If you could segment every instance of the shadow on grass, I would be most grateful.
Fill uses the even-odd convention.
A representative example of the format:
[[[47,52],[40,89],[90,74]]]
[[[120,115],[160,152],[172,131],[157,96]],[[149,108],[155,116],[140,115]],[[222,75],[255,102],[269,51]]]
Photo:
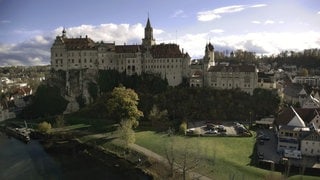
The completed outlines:
[[[249,157],[250,159],[250,163],[246,165],[253,166],[257,166],[258,165],[257,152],[257,144],[255,143],[253,147],[252,153]]]

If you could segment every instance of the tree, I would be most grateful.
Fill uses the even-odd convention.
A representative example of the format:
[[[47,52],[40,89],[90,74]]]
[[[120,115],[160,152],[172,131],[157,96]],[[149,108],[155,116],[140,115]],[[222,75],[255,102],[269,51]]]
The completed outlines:
[[[55,120],[55,124],[57,128],[63,127],[65,122],[64,121],[64,115],[58,115]]]
[[[179,129],[180,133],[184,135],[186,135],[187,128],[187,124],[185,121],[181,123]]]
[[[158,130],[161,131],[168,129],[169,125],[170,127],[168,116],[168,111],[166,110],[160,111],[156,105],[153,105],[153,106],[150,112],[148,117],[151,122],[152,122],[152,126]]]
[[[26,117],[30,118],[39,117],[43,117],[60,114],[66,109],[68,102],[68,101],[64,99],[61,95],[60,90],[57,86],[41,85],[38,88],[36,93],[32,100],[32,104],[26,108],[24,110],[23,115]]]
[[[118,130],[117,134],[118,134],[120,139],[123,140],[125,147],[128,148],[129,144],[134,143],[135,141],[135,134],[132,128],[132,122],[129,120],[122,120],[120,123],[120,127],[119,125]]]
[[[309,73],[307,69],[306,68],[302,68],[299,73],[301,76],[307,77]]]
[[[52,128],[51,124],[45,121],[38,124],[38,130],[43,133],[48,133],[51,129]]]
[[[115,87],[112,92],[111,95],[110,99],[108,99],[107,104],[107,110],[109,114],[110,118],[112,118],[118,122],[120,123],[125,120],[132,122],[129,124],[133,127],[137,127],[139,123],[139,121],[138,123],[139,118],[143,116],[143,112],[140,111],[137,106],[139,98],[138,97],[134,90],[125,88],[126,87],[120,86],[119,87]]]
[[[280,104],[280,97],[275,93],[269,90],[258,88],[256,88],[253,93],[252,99],[253,99],[252,103],[252,107],[254,111],[255,114],[262,117],[276,114],[278,112]]]
[[[173,175],[174,173],[174,166],[177,166],[178,169],[182,171],[183,179],[184,180],[186,180],[187,173],[199,166],[199,165],[202,159],[203,160],[201,156],[203,152],[200,151],[199,144],[195,145],[191,145],[187,142],[186,141],[181,144],[177,143],[174,139],[175,137],[173,136],[165,147],[166,158],[168,161],[170,168],[170,174]]]

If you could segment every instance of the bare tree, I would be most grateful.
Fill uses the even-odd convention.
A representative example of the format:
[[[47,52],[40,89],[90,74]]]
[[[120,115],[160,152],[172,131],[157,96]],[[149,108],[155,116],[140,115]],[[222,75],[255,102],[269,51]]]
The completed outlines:
[[[200,146],[194,144],[192,145],[187,142],[185,142],[181,144],[176,144],[179,143],[174,141],[174,137],[171,137],[169,142],[165,148],[166,158],[170,167],[170,173],[172,177],[174,174],[174,167],[177,167],[177,170],[182,172],[183,179],[185,180],[187,177],[188,172],[198,167],[202,159],[202,154],[200,150]]]
[[[170,176],[173,177],[174,173],[174,165],[175,161],[174,150],[174,144],[173,140],[174,141],[173,137],[171,137],[169,142],[166,146],[165,150],[166,158],[168,162],[170,170]]]

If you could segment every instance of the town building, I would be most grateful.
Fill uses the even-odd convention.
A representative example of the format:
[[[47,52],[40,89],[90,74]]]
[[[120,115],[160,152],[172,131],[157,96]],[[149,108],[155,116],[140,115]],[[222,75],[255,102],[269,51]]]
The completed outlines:
[[[313,130],[307,137],[302,140],[301,141],[301,152],[303,155],[310,156],[320,156],[320,131],[319,129],[317,130]]]
[[[157,44],[153,36],[153,30],[149,18],[145,27],[144,37],[141,45],[117,45],[114,43],[95,42],[87,36],[76,38],[69,38],[65,29],[62,31],[62,35],[56,37],[51,49],[51,63],[52,69],[66,71],[68,77],[68,71],[73,70],[83,70],[87,69],[100,70],[116,70],[120,72],[124,72],[128,75],[146,73],[150,73],[159,74],[163,79],[167,79],[169,86],[176,86],[183,82],[183,78],[189,77],[190,56],[182,50],[180,48],[178,44]]]
[[[212,44],[208,43],[205,48],[205,55],[203,59],[192,62],[190,68],[190,87],[211,87],[217,89],[239,89],[250,94],[253,94],[254,89],[257,88],[258,78],[258,72],[257,68],[253,65],[216,65],[214,58],[214,48]]]
[[[319,135],[320,127],[320,110],[318,102],[315,98],[310,95],[306,102],[301,106],[304,108],[292,108],[294,107],[284,109],[275,120],[276,129],[278,138],[277,149],[278,151],[291,150],[296,150],[301,151],[301,154],[307,156],[318,156],[320,152],[320,139]]]
[[[305,89],[303,85],[294,83],[289,83],[287,84],[286,84],[283,91],[284,101],[287,103],[293,104],[297,104],[301,105],[304,104],[304,103],[308,96],[308,94]]]
[[[320,76],[295,76],[292,81],[294,83],[302,84],[304,85],[308,85],[314,87],[319,87],[320,85]]]

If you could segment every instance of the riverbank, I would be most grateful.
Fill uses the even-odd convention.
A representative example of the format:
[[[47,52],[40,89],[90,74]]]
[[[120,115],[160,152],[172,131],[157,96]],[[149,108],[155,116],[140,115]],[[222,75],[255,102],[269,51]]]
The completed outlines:
[[[139,169],[136,164],[126,159],[121,158],[110,152],[98,146],[93,146],[90,144],[85,143],[76,138],[71,138],[65,134],[62,136],[58,134],[48,136],[45,140],[44,139],[41,143],[47,152],[60,160],[58,161],[64,164],[62,165],[69,168],[64,170],[64,174],[69,178],[73,178],[81,168],[84,172],[87,166],[91,168],[90,173],[83,173],[83,177],[87,177],[87,179],[103,179],[102,177],[106,176],[109,179],[119,179],[119,174],[121,178],[127,179],[148,180],[154,178],[140,169]],[[63,158],[64,156],[75,157],[79,158],[85,161],[90,159],[94,161],[90,164],[78,164],[72,161],[65,161]],[[107,167],[108,171],[105,176],[100,170],[100,174],[92,173],[92,171],[95,172],[95,169],[92,170],[92,164],[97,169],[103,167]]]

